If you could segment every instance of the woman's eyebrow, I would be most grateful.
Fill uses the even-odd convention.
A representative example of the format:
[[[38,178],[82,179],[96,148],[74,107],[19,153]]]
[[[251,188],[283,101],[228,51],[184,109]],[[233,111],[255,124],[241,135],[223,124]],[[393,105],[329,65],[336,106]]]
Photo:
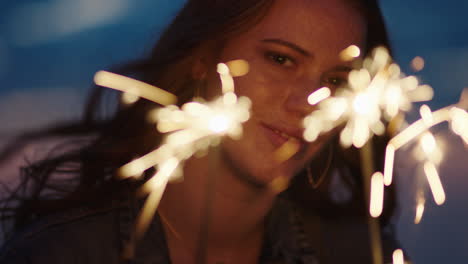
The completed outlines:
[[[263,39],[262,42],[279,44],[290,48],[296,51],[305,56],[310,57],[311,55],[309,52],[297,45],[293,43],[280,39]]]
[[[329,70],[333,72],[349,72],[353,70],[353,68],[349,66],[342,65],[338,65]]]

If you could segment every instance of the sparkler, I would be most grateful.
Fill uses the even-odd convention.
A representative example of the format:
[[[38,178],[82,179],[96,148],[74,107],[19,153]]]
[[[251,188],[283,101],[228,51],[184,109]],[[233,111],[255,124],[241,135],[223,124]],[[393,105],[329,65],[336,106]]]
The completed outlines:
[[[325,133],[338,126],[346,124],[340,135],[340,143],[346,147],[353,146],[360,148],[375,134],[380,135],[385,132],[384,120],[388,121],[397,116],[400,112],[409,111],[413,102],[430,100],[433,95],[432,88],[426,85],[419,85],[418,80],[413,76],[406,77],[402,74],[398,65],[393,64],[386,48],[377,48],[373,53],[373,57],[364,60],[362,69],[350,71],[348,87],[337,90],[336,94],[331,97],[321,96],[325,92],[321,89],[309,95],[309,100],[311,104],[319,102],[318,109],[305,118],[304,123],[305,128],[304,137],[307,141],[313,141],[321,134]]]
[[[228,136],[237,140],[242,134],[242,124],[250,118],[250,111],[251,101],[246,97],[238,97],[234,92],[234,83],[233,76],[242,76],[248,72],[248,62],[241,60],[218,64],[218,71],[222,84],[223,95],[209,102],[204,102],[200,99],[196,102],[185,103],[181,108],[171,104],[176,102],[176,97],[168,92],[142,82],[112,73],[101,71],[96,74],[95,79],[96,84],[119,90],[137,97],[141,97],[165,106],[151,111],[148,115],[149,120],[157,123],[157,129],[162,133],[167,133],[160,147],[142,157],[130,162],[119,169],[120,176],[124,178],[131,177],[137,177],[151,167],[155,167],[157,172],[141,187],[141,192],[149,194],[137,221],[136,239],[138,240],[147,228],[156,211],[168,182],[178,179],[182,174],[183,163],[197,152],[218,144],[223,136]]]
[[[378,48],[373,52],[373,56],[364,60],[362,69],[350,71],[348,87],[339,89],[334,96],[330,96],[325,88],[321,88],[310,95],[308,99],[310,104],[318,104],[318,110],[313,112],[304,119],[304,138],[308,141],[314,141],[321,134],[325,133],[342,124],[346,124],[340,135],[340,141],[345,148],[351,145],[361,149],[373,134],[382,135],[385,131],[384,121],[390,121],[402,113],[411,110],[413,102],[430,100],[433,95],[432,87],[419,84],[415,76],[406,76],[401,73],[399,66],[393,63],[386,49]],[[432,127],[443,122],[450,122],[452,131],[461,137],[468,145],[468,113],[459,107],[466,104],[466,92],[464,92],[458,105],[446,107],[433,112],[425,104],[420,108],[421,119],[415,122],[391,139],[386,149],[386,159],[384,171],[384,182],[387,187],[392,183],[393,165],[396,151],[422,134],[420,145],[425,154],[425,171],[434,196],[439,204],[443,203],[445,197],[436,168],[441,158],[441,151],[437,149],[434,137],[428,130]],[[424,60],[418,57],[413,60],[413,66],[419,70],[423,68]],[[349,53],[349,50],[355,50],[355,45],[344,50],[341,55]]]
[[[437,165],[441,162],[442,152],[438,147],[435,139],[428,129],[443,122],[449,122],[453,132],[458,135],[468,144],[468,113],[464,108],[468,107],[467,90],[463,93],[460,102],[456,105],[449,106],[433,112],[424,104],[420,109],[421,119],[415,122],[399,133],[390,140],[386,148],[384,173],[374,172],[371,166],[373,164],[369,139],[375,134],[380,135],[386,131],[385,123],[389,122],[387,129],[393,133],[398,130],[404,119],[404,112],[411,110],[413,103],[430,100],[433,96],[432,88],[427,85],[420,85],[416,77],[402,74],[399,65],[393,64],[386,48],[378,48],[373,51],[372,56],[363,60],[361,69],[350,71],[347,87],[339,88],[332,97],[323,88],[316,91],[309,96],[308,100],[311,105],[318,104],[318,109],[307,116],[304,120],[304,139],[310,142],[314,141],[322,134],[326,133],[339,126],[344,125],[340,135],[340,142],[345,148],[353,145],[357,148],[361,148],[361,161],[363,170],[365,189],[371,191],[368,195],[369,209],[369,215],[377,219],[381,214],[383,205],[384,185],[389,186],[392,182],[393,167],[396,151],[419,137],[421,152],[418,156],[423,165],[428,182],[435,201],[440,205],[445,201],[445,193],[437,171]],[[381,263],[381,250],[375,245],[380,245],[378,224],[369,217],[369,225],[373,247],[374,263]],[[355,46],[350,46],[339,55],[346,62],[355,58],[352,54],[360,56]],[[425,200],[421,197],[418,201],[415,223],[419,223],[423,214]],[[424,60],[417,56],[412,62],[412,66],[415,71],[421,71],[424,66]],[[402,252],[396,252],[394,256],[396,263],[403,263]]]
[[[415,154],[417,159],[422,162],[422,166],[430,187],[433,198],[437,205],[441,205],[445,202],[446,196],[437,168],[442,159],[442,151],[439,147],[435,138],[429,129],[443,122],[448,122],[452,131],[461,138],[468,145],[468,112],[459,107],[466,107],[466,89],[462,94],[459,104],[448,106],[433,112],[425,105],[421,106],[420,111],[421,118],[392,138],[387,146],[385,161],[384,181],[386,186],[392,185],[392,178],[395,152],[399,149],[417,139],[419,139],[419,146],[416,150]],[[420,222],[424,211],[424,206],[425,202],[424,198],[418,197],[415,220],[416,225]]]

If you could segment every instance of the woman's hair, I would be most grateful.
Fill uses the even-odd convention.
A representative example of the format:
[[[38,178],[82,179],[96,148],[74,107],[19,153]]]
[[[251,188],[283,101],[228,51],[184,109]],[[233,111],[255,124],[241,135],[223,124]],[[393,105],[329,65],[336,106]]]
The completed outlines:
[[[22,178],[20,184],[3,203],[2,219],[12,219],[10,229],[14,231],[39,216],[74,206],[98,206],[111,200],[127,199],[141,183],[134,180],[119,180],[114,177],[118,168],[136,157],[141,156],[152,150],[160,143],[161,137],[155,133],[154,125],[149,124],[146,120],[146,113],[156,105],[143,99],[130,106],[120,105],[112,116],[108,117],[100,115],[100,110],[105,107],[106,89],[95,86],[90,95],[81,121],[56,127],[45,132],[27,134],[17,139],[0,158],[1,163],[15,147],[26,142],[50,136],[69,137],[73,145],[72,149],[35,162],[22,169]],[[270,0],[189,0],[165,31],[149,55],[142,59],[113,70],[118,73],[131,76],[165,89],[177,95],[179,106],[188,101],[194,96],[196,87],[201,86],[200,82],[192,77],[192,66],[196,60],[205,54],[215,55],[220,52],[224,42],[230,38],[248,29],[262,19],[274,2]],[[376,0],[342,0],[357,6],[367,21],[367,51],[379,45],[389,46],[384,23]],[[347,170],[352,173],[344,173],[355,195],[353,204],[359,204],[358,208],[363,208],[360,181],[360,164],[352,159],[356,150],[341,151],[334,145],[333,169]],[[375,144],[376,167],[381,168],[384,144]],[[57,181],[51,178],[57,173],[71,175],[67,180]],[[301,196],[319,197],[309,190],[301,190]],[[333,203],[322,203],[326,211],[333,211]],[[71,140],[78,136],[88,136],[83,140],[76,142]],[[208,61],[208,66],[215,66],[218,61]],[[302,181],[296,180],[291,188],[297,188],[297,183]],[[309,205],[307,198],[299,204]],[[377,141],[385,143],[385,138]],[[326,163],[316,162],[320,166]]]

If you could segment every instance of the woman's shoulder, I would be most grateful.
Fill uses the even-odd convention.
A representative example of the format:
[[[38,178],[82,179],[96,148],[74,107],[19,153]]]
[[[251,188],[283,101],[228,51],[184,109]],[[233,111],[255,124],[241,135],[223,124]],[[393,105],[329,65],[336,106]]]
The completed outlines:
[[[45,263],[49,264],[68,263],[90,264],[113,263],[121,263],[127,257],[122,256],[130,242],[135,222],[141,206],[141,201],[127,201],[115,203],[97,208],[82,207],[51,215],[42,219],[16,235],[4,245],[0,252],[0,263],[13,264],[36,264]],[[158,216],[156,215],[143,238],[134,245],[132,260],[136,263],[169,263],[169,257],[163,230]]]
[[[29,226],[14,236],[3,245],[0,255],[0,263],[67,263],[71,261],[75,263],[117,263],[122,242],[128,232],[122,227],[127,224],[125,220],[131,221],[131,217],[125,216],[127,213],[125,204],[95,208],[81,207],[47,216]]]
[[[320,263],[343,263],[347,262],[354,263],[372,263],[372,258],[369,237],[369,229],[366,215],[357,214],[331,214],[322,212],[312,208],[307,208],[289,201],[288,205],[294,213],[295,221],[295,226],[300,229],[302,234],[305,236],[304,240],[307,245],[314,250]],[[391,263],[393,250],[401,248],[395,236],[395,232],[392,225],[388,224],[385,228],[381,228],[381,240],[384,263]]]

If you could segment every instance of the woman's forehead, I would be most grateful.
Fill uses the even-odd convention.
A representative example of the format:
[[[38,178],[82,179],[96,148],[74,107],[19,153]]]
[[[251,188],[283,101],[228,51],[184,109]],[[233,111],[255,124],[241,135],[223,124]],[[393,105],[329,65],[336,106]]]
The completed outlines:
[[[264,18],[260,22],[247,32],[247,37],[260,38],[279,38],[288,40],[296,43],[305,45],[313,39],[321,38],[322,42],[330,42],[340,46],[354,44],[363,44],[365,32],[365,22],[360,12],[343,0],[277,0]]]

